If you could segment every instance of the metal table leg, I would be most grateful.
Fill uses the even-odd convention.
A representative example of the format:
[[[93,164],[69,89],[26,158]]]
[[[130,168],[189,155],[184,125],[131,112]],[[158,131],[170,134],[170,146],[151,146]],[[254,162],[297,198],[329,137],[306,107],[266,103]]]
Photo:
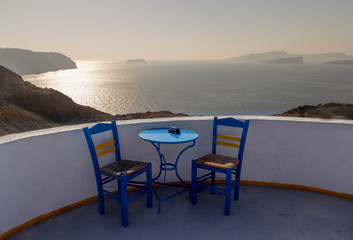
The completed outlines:
[[[183,153],[188,149],[194,146],[195,144],[195,140],[193,140],[191,145],[185,147],[178,155],[176,159],[174,164],[172,163],[167,163],[165,158],[161,151],[160,147],[160,143],[155,144],[157,143],[151,142],[151,143],[156,149],[159,155],[161,163],[160,164],[160,170],[157,176],[158,177],[153,178],[153,182],[155,183],[162,184],[162,188],[161,192],[158,197],[158,195],[154,188],[154,191],[158,200],[158,213],[160,213],[160,203],[187,191],[190,188],[190,184],[187,184],[180,176],[178,172],[177,165],[180,158]],[[163,194],[165,185],[169,185],[181,187],[185,187],[187,188],[183,190],[176,193],[163,198]],[[167,171],[171,171],[174,170],[178,179],[184,185],[180,186],[181,185],[168,184],[166,183],[166,179]],[[164,171],[164,175],[162,183],[156,181],[161,175],[162,171]]]

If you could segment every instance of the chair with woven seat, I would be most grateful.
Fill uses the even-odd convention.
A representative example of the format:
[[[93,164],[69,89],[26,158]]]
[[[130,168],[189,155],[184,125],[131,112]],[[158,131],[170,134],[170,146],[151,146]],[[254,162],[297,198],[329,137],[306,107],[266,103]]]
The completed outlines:
[[[99,123],[90,128],[86,127],[83,129],[89,149],[94,168],[98,192],[99,208],[99,213],[103,215],[105,211],[104,198],[105,197],[118,201],[121,205],[122,223],[123,227],[128,225],[128,203],[147,193],[147,207],[152,208],[152,182],[151,163],[129,160],[122,160],[120,154],[119,140],[116,122],[112,121],[111,123]],[[117,192],[108,191],[102,186],[116,180],[117,180],[118,188]],[[136,181],[131,181],[136,177],[146,173],[146,182]],[[128,195],[127,188],[129,186],[135,187],[139,190],[132,194]],[[100,161],[110,161],[110,163],[100,167]]]
[[[192,203],[197,205],[197,189],[205,190],[225,196],[225,215],[230,215],[231,195],[232,190],[235,189],[234,196],[234,200],[239,200],[239,189],[241,170],[246,139],[249,124],[249,120],[242,121],[232,118],[219,119],[215,116],[213,124],[212,153],[206,155],[192,161]],[[220,154],[218,154],[216,150],[218,149],[217,145],[224,147],[230,147],[239,149],[236,157],[232,157]],[[215,183],[216,173],[220,173],[225,174],[225,188],[217,187]],[[240,133],[241,137],[230,136],[228,135],[219,134],[220,128],[222,128],[222,132],[229,131]],[[201,176],[197,177],[198,169],[206,170],[207,173]],[[236,156],[236,152],[231,152]]]

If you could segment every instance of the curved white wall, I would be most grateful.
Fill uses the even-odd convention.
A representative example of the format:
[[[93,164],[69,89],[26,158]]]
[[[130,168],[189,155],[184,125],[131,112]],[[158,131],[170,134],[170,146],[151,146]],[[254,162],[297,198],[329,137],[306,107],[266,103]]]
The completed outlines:
[[[90,197],[96,195],[96,187],[92,164],[81,127],[94,125],[86,124],[37,131],[0,137],[0,234],[5,232],[38,216]],[[242,180],[248,180],[294,184],[320,188],[343,193],[353,194],[353,121],[332,121],[313,119],[307,119],[268,117],[234,116],[240,119],[250,119],[250,126],[246,145],[242,175]],[[140,139],[137,134],[145,129],[174,125],[199,132],[199,137],[195,146],[184,153],[179,162],[180,175],[186,180],[190,180],[190,160],[209,152],[211,147],[212,124],[213,117],[188,117],[180,118],[118,121],[118,128],[122,154],[123,158],[152,162],[154,175],[159,168],[159,159],[156,151],[151,144]],[[181,145],[162,145],[162,151],[168,160],[175,159],[180,150],[188,144]],[[168,181],[177,181],[175,175],[169,175]]]

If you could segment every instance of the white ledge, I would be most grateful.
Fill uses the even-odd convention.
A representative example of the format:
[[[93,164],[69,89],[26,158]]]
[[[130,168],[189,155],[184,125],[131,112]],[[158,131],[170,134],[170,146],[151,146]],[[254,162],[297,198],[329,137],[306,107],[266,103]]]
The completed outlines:
[[[93,123],[88,123],[73,125],[68,125],[57,127],[43,129],[11,134],[0,137],[0,144],[1,144],[26,138],[50,134],[63,132],[81,129],[87,126],[92,126],[98,122],[91,122]],[[228,115],[226,116],[218,116],[221,118],[228,117],[232,117],[243,120],[247,119],[250,120],[257,120],[280,121],[292,121],[297,122],[320,123],[326,123],[333,124],[337,123],[342,124],[353,124],[353,120],[333,119],[311,118],[292,117],[270,116],[265,116],[243,115]],[[193,120],[212,120],[214,116],[187,116],[185,117],[179,117],[157,118],[136,119],[126,120],[117,120],[118,125],[135,124],[140,123],[163,122]]]
[[[92,126],[96,123],[65,126],[9,135],[0,137],[0,187],[1,191],[0,198],[0,208],[1,215],[6,221],[0,225],[0,234],[41,215],[88,198],[97,195],[95,179],[89,152],[82,129],[86,126]],[[231,116],[241,120],[250,119],[250,125],[245,148],[242,176],[242,181],[255,181],[299,185],[323,189],[340,193],[353,194],[353,159],[353,121],[349,120],[302,118],[270,116]],[[117,121],[122,158],[152,162],[153,174],[159,172],[159,156],[151,144],[140,139],[138,135],[142,130],[173,125],[195,131],[199,134],[195,146],[184,153],[178,162],[178,170],[181,177],[186,181],[190,180],[190,174],[191,160],[211,152],[213,116],[189,116],[184,117],[138,119]],[[162,145],[161,149],[167,160],[175,159],[183,146]],[[168,181],[177,181],[176,176],[168,177]],[[234,153],[221,150],[221,154]]]

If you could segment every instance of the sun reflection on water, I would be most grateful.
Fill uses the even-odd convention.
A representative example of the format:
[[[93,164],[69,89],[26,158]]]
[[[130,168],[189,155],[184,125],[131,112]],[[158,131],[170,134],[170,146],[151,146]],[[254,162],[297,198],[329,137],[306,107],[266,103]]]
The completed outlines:
[[[129,88],[129,84],[128,80],[131,79],[131,72],[126,71],[126,65],[123,63],[91,62],[83,61],[81,62],[77,62],[77,69],[63,70],[35,75],[27,75],[23,76],[24,80],[32,83],[39,87],[46,87],[55,89],[67,95],[77,103],[83,105],[90,106],[102,111],[108,112],[112,114],[118,114],[129,112],[129,108],[131,108],[131,104],[137,104],[133,102],[129,103],[131,96],[134,100],[136,92]],[[116,108],[120,109],[118,112]]]

